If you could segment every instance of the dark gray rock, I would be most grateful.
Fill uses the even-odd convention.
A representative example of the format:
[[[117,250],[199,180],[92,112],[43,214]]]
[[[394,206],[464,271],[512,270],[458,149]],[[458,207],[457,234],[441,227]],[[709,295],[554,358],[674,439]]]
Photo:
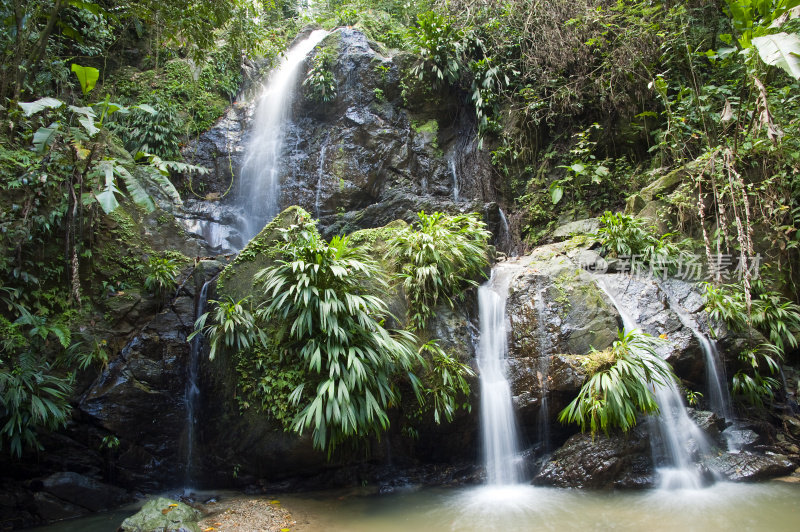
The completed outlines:
[[[738,482],[745,482],[762,480],[787,474],[793,471],[796,465],[784,456],[770,453],[762,454],[757,454],[747,451],[736,453],[727,453],[709,460],[707,464],[709,468],[731,481]]]
[[[338,57],[332,68],[338,88],[335,99],[323,104],[310,100],[299,76],[291,118],[285,126],[285,138],[278,175],[281,185],[279,209],[298,204],[320,220],[319,227],[324,236],[382,226],[396,219],[412,221],[418,211],[485,212],[497,244],[505,248],[511,245],[510,229],[499,212],[488,151],[478,149],[473,114],[461,108],[460,99],[449,92],[431,92],[427,86],[408,87],[404,94],[397,88],[413,59],[406,54],[389,56],[357,30],[342,27],[325,38],[317,47],[335,49]],[[210,175],[193,178],[194,190],[201,186],[210,200],[221,200],[207,209],[197,206],[204,201],[187,202],[184,221],[193,233],[210,238],[212,247],[241,249],[240,235],[227,229],[225,209],[236,204],[242,192],[236,186],[250,134],[256,103],[254,99],[235,104],[219,122],[183,152],[189,161],[213,169]],[[308,69],[316,51],[312,52],[303,68]]]
[[[50,494],[45,492],[38,492],[34,494],[35,506],[37,515],[46,522],[67,519],[81,516],[90,513],[89,509],[69,503]]]
[[[654,472],[650,455],[649,437],[642,429],[636,428],[626,435],[616,435],[608,436],[599,434],[594,437],[584,433],[572,435],[561,448],[556,451],[533,480],[534,485],[562,487],[602,489],[621,488],[650,488],[654,482]]]
[[[688,409],[689,416],[696,425],[712,439],[716,439],[725,428],[725,420],[716,415],[715,412],[692,409]]]
[[[90,511],[98,511],[110,509],[120,505],[130,499],[129,494],[124,490],[74,472],[61,472],[50,475],[42,481],[42,491],[72,505],[80,507]]]
[[[750,449],[754,446],[763,443],[763,438],[756,432],[750,429],[739,427],[734,425],[723,430],[722,435],[735,449]]]
[[[670,305],[670,298],[661,285],[662,279],[649,277],[646,272],[636,275],[610,274],[598,277],[608,292],[612,294],[616,301],[643,331],[653,336],[661,336],[669,341],[657,351],[670,363],[678,376],[703,388],[705,384],[705,358],[700,344],[692,329],[684,325],[678,313],[682,309],[673,309]]]
[[[120,441],[115,462],[117,481],[128,487],[142,489],[171,485],[182,478],[184,441],[186,425],[185,384],[189,351],[186,337],[192,330],[195,317],[195,297],[187,294],[192,292],[200,294],[196,286],[182,294],[143,327],[110,363],[85,392],[78,402],[78,409],[83,419],[113,435]]]

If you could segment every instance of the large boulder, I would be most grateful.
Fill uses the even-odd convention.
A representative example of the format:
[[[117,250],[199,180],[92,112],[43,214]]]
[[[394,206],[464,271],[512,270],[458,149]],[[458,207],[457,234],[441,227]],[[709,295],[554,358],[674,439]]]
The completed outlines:
[[[117,532],[200,532],[197,522],[202,518],[201,512],[184,503],[160,497],[149,501],[134,515],[124,520]]]
[[[212,261],[201,261],[180,289],[177,297],[135,334],[116,358],[112,359],[79,399],[77,409],[82,423],[101,429],[101,436],[109,436],[113,442],[113,462],[99,465],[114,469],[115,481],[129,488],[148,489],[174,485],[183,479],[187,435],[186,383],[190,353],[190,346],[186,339],[193,329],[201,286],[220,269],[219,263]]]
[[[674,279],[671,284],[665,285],[658,277],[647,274],[607,274],[598,276],[599,282],[609,294],[613,295],[617,305],[629,316],[642,331],[653,336],[659,336],[669,341],[659,351],[664,358],[671,363],[678,376],[694,384],[699,388],[705,388],[705,356],[699,340],[692,328],[697,325],[687,311],[675,299],[670,297],[669,289],[680,290],[675,286],[680,283]],[[683,300],[691,302],[695,300],[687,295]]]
[[[69,504],[87,509],[89,511],[98,511],[112,509],[129,500],[129,494],[124,490],[74,472],[61,472],[50,475],[42,481],[41,491]]]
[[[544,392],[548,397],[547,422],[557,429],[556,418],[558,413],[578,392],[585,379],[580,357],[589,353],[594,349],[601,350],[609,347],[616,338],[620,324],[618,314],[608,298],[597,286],[591,274],[581,269],[565,255],[575,242],[538,247],[526,260],[527,265],[511,279],[506,309],[510,326],[508,371],[515,403],[522,422],[532,440],[536,442],[538,429],[543,413],[541,401]]]
[[[784,456],[771,453],[755,453],[748,451],[742,451],[737,453],[726,453],[712,459],[708,463],[708,467],[728,480],[736,482],[746,482],[762,480],[787,474],[793,471],[797,465]]]
[[[650,445],[649,436],[643,429],[637,428],[625,435],[615,434],[608,436],[600,434],[594,436],[584,433],[572,435],[561,448],[556,451],[533,480],[535,485],[562,487],[602,489],[621,488],[641,488],[652,487],[654,480],[654,471],[650,454]]]

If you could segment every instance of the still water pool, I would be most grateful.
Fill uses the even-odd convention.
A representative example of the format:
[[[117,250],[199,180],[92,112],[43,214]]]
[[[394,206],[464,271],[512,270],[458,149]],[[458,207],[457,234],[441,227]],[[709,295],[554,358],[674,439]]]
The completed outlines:
[[[425,489],[379,496],[337,495],[329,494],[284,496],[281,502],[298,517],[297,532],[347,532],[532,531],[727,531],[800,531],[800,485],[772,482],[760,484],[720,484],[701,490],[624,492],[596,492],[523,486],[450,489]]]
[[[286,495],[277,497],[298,521],[291,532],[368,532],[571,531],[700,531],[704,532],[725,531],[800,531],[800,484],[775,481],[761,484],[735,484],[721,483],[705,489],[694,490],[623,492],[601,492],[521,486],[407,489],[384,495],[369,494],[366,490],[332,491]],[[41,532],[113,532],[125,516],[135,513],[135,509],[68,521],[34,530]]]

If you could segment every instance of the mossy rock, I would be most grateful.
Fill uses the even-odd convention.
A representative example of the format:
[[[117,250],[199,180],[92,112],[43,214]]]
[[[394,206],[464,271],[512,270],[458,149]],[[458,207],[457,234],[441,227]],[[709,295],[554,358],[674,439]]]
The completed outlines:
[[[197,522],[201,519],[202,515],[199,511],[183,503],[160,497],[153,500],[148,501],[138,513],[124,520],[119,529],[120,532],[200,532]]]
[[[225,268],[220,275],[217,284],[217,294],[222,297],[230,297],[237,301],[256,293],[253,279],[256,273],[270,265],[273,261],[275,244],[280,242],[280,230],[298,224],[303,220],[310,219],[310,214],[298,206],[292,206],[280,213],[252,239],[232,263]],[[259,302],[257,297],[254,304]]]

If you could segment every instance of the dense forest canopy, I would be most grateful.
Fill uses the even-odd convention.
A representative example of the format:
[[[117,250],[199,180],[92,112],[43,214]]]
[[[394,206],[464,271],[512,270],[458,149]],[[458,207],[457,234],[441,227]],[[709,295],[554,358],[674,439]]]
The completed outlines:
[[[708,311],[733,326],[757,325],[770,340],[770,349],[749,353],[734,381],[734,392],[754,405],[763,405],[776,390],[775,361],[797,350],[794,335],[800,328],[797,299],[800,199],[799,0],[503,0],[296,2],[288,0],[86,2],[77,0],[3,0],[1,7],[0,140],[0,446],[15,455],[37,448],[39,431],[61,428],[69,418],[71,385],[80,372],[106,365],[113,354],[102,309],[108,295],[139,288],[166,304],[179,269],[192,261],[181,253],[157,252],[136,232],[144,214],[195,194],[205,170],[181,159],[184,142],[209,128],[235,100],[244,79],[273,62],[303,27],[355,26],[388,50],[404,50],[415,58],[401,79],[404,95],[432,100],[456,96],[472,111],[482,147],[490,153],[499,193],[510,207],[511,228],[525,247],[538,243],[561,220],[594,216],[657,199],[664,216],[656,231],[632,217],[604,215],[607,251],[621,255],[637,248],[650,259],[695,252],[710,265],[722,255],[746,262],[760,255],[760,277],[745,268],[741,280],[718,277],[707,287]],[[458,219],[448,232],[459,255],[429,282],[442,287],[441,302],[480,277],[486,236],[473,219]],[[318,446],[384,430],[394,390],[380,389],[381,402],[356,408],[357,421],[326,419],[334,428],[316,421]],[[374,361],[366,388],[400,368],[405,370],[422,351],[406,336],[390,338],[379,323],[362,322],[369,345],[390,345],[394,358]],[[430,287],[412,283],[419,269],[441,260],[436,249],[430,263],[396,265],[417,314],[409,316],[408,329],[422,331],[433,306]],[[352,260],[363,277],[377,267],[342,240],[322,243],[313,229],[305,228],[307,243],[325,252],[335,273],[338,261]],[[322,103],[336,95],[325,57],[320,54],[304,82]],[[435,229],[423,216],[417,229],[390,241],[399,255],[426,248],[425,231]],[[284,425],[300,430],[313,424],[321,399],[287,418]],[[659,179],[679,184],[675,193],[642,199],[639,189]],[[433,400],[441,412],[452,412],[463,378]],[[266,290],[296,281],[287,270],[265,272]],[[303,310],[272,305],[263,310],[263,319],[294,317]],[[302,261],[304,250],[283,245],[283,266]],[[385,307],[369,299],[359,311],[382,317]],[[438,361],[462,376],[465,370],[437,350]],[[346,292],[358,278],[330,281]],[[329,332],[324,325],[307,332],[317,341]],[[293,348],[313,367],[313,357],[299,344]],[[262,332],[251,328],[242,338],[252,341]]]

